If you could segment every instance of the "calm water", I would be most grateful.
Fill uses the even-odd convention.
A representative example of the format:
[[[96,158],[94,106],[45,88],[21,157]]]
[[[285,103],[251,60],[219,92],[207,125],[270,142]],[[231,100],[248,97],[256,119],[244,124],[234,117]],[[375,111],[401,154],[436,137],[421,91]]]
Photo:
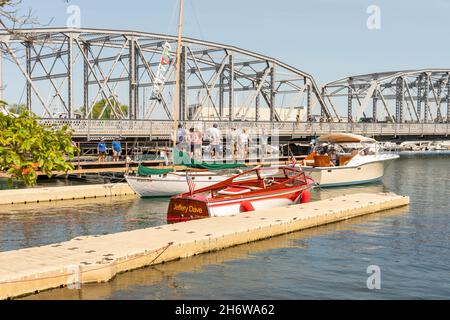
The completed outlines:
[[[315,192],[312,199],[321,199],[337,195],[355,192],[373,192],[390,191],[411,196],[411,206],[277,237],[216,252],[122,274],[107,284],[82,285],[82,290],[57,289],[26,297],[30,299],[284,299],[361,299],[450,298],[450,158],[412,158],[396,160],[388,169],[382,183],[350,188],[338,188]],[[109,233],[164,224],[167,200],[123,199],[97,202],[79,201],[67,202],[62,206],[40,204],[32,210],[17,209],[13,212],[0,212],[0,251],[64,241],[79,235]],[[378,265],[381,271],[381,290],[369,290],[365,284],[368,276],[366,272],[368,265]]]

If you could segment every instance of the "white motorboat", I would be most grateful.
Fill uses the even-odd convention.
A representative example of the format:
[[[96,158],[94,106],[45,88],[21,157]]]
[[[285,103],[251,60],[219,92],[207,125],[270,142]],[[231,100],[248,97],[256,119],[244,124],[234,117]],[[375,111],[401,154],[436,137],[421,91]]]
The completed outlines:
[[[379,153],[380,148],[376,140],[359,135],[343,133],[336,133],[324,135],[318,138],[317,143],[313,151],[303,160],[302,167],[306,173],[311,177],[322,187],[342,186],[368,183],[378,181],[383,177],[385,168],[389,162],[400,157],[395,154]]]

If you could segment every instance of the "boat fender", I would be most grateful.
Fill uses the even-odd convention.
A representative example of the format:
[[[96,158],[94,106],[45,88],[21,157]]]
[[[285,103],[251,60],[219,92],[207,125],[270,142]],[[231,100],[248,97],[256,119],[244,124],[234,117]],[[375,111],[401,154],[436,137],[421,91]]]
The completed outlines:
[[[247,201],[242,201],[244,202],[241,202],[240,206],[240,210],[241,212],[245,212],[254,211],[255,210],[252,204],[250,203],[252,202]]]
[[[310,190],[303,190],[302,194],[301,195],[300,203],[306,203],[310,202],[311,195]]]

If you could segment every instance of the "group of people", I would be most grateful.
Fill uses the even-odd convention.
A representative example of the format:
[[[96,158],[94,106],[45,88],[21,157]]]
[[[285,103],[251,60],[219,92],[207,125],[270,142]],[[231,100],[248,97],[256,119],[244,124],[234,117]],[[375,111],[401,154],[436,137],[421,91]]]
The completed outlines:
[[[120,139],[119,137],[115,137],[111,144],[111,148],[113,155],[113,161],[118,162],[122,151]],[[103,137],[101,139],[97,146],[98,160],[100,162],[105,162],[107,153],[108,153],[108,149]]]
[[[203,151],[202,147],[205,141],[208,143],[207,151],[212,159],[222,159],[223,153],[224,138],[226,138],[225,142],[231,155],[234,160],[247,158],[250,152],[250,146],[253,140],[246,128],[240,129],[232,127],[224,136],[216,124],[214,124],[204,132],[194,127],[189,128],[189,130],[185,129],[182,124],[179,124],[176,133],[176,144],[179,149],[186,152],[192,157],[197,160],[201,160],[203,156]],[[97,146],[98,162],[105,162],[109,150],[112,151],[113,161],[118,161],[122,151],[121,141],[119,137],[114,138],[109,149],[103,136]],[[268,151],[268,134],[264,131],[259,137],[259,141],[263,155]],[[168,160],[169,150],[163,150],[161,156]]]
[[[224,137],[217,124],[214,124],[209,128],[203,132],[197,128],[192,127],[188,130],[184,129],[182,124],[179,124],[176,134],[176,139],[178,148],[190,154],[195,159],[202,159],[202,148],[203,142],[209,142],[208,153],[212,159],[221,159],[223,155],[223,139]],[[231,154],[234,160],[247,158],[249,154],[249,147],[253,140],[246,129],[239,130],[234,127],[226,134],[226,143],[228,143]],[[267,144],[267,134],[264,138],[260,138],[262,145]]]

